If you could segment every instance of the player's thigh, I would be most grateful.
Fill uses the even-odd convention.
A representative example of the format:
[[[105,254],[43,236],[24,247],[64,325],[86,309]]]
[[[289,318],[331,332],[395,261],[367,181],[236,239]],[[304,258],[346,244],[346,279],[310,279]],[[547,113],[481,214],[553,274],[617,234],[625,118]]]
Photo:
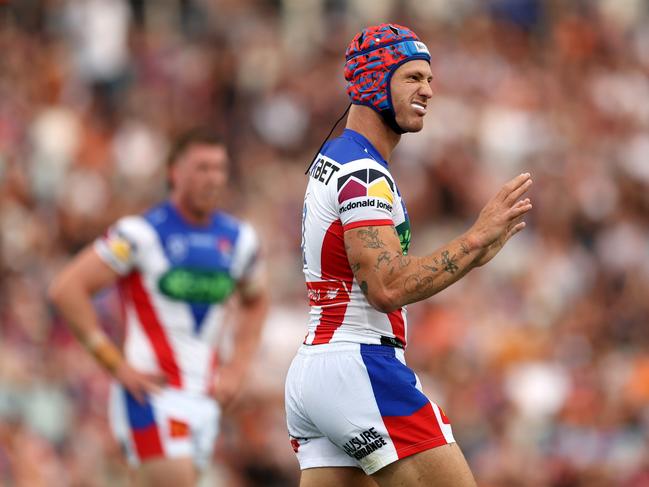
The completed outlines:
[[[303,470],[301,474],[300,487],[328,487],[332,486],[341,487],[377,487],[376,483],[371,477],[366,475],[360,468],[350,467],[323,467],[319,468],[310,468]]]
[[[475,487],[476,483],[469,467],[457,443],[453,443],[426,450],[401,459],[387,466],[375,473],[373,477],[380,487],[425,487],[429,486],[442,487]]]
[[[192,459],[188,457],[186,458],[160,458],[149,460],[141,464],[136,470],[135,475],[137,487],[194,487],[197,483],[199,475]]]

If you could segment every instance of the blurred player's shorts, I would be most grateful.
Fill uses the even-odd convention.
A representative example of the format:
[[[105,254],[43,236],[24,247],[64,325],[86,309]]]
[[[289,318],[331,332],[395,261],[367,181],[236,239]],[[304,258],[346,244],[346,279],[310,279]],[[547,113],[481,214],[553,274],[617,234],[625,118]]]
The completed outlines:
[[[218,431],[221,411],[216,401],[212,397],[192,395],[178,389],[166,388],[159,393],[150,396],[144,404],[140,403],[119,384],[113,382],[110,393],[109,418],[113,433],[121,445],[131,465],[136,466],[147,460],[157,458],[192,458],[197,467],[201,469],[206,467],[212,455]]]

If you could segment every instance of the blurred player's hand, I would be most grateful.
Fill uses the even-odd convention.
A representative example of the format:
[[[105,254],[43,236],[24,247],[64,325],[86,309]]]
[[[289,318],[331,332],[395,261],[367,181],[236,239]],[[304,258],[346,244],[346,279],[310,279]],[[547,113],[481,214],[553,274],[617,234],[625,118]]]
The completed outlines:
[[[135,398],[139,403],[144,404],[148,395],[159,392],[164,384],[164,379],[161,375],[141,373],[137,371],[124,360],[115,368],[114,376]]]
[[[521,221],[523,216],[532,209],[530,198],[520,199],[531,187],[532,181],[530,173],[524,173],[507,182],[500,190],[485,206],[481,211],[477,220],[469,232],[472,246],[483,249],[475,262],[478,267],[490,261],[503,247],[508,240],[525,227],[525,222]]]
[[[212,394],[222,408],[227,409],[234,401],[242,386],[243,378],[243,372],[239,368],[224,366],[220,371],[215,378],[213,385]]]

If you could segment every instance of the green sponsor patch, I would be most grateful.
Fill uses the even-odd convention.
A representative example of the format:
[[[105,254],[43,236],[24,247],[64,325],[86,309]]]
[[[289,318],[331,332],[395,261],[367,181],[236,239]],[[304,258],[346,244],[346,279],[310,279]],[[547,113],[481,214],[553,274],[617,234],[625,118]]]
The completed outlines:
[[[396,227],[397,232],[399,237],[403,255],[407,255],[409,249],[411,238],[411,232],[410,225],[408,219]]]
[[[235,287],[235,283],[228,273],[220,271],[206,271],[183,268],[174,268],[163,275],[159,282],[159,288],[162,293],[175,300],[184,301],[191,303],[205,303],[210,304],[222,302],[231,295]]]

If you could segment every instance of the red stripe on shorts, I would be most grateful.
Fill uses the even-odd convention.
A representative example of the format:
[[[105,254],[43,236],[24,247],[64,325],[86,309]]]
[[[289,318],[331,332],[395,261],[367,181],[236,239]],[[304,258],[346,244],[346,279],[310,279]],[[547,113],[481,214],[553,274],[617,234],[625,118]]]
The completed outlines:
[[[427,404],[409,416],[384,416],[383,419],[385,426],[398,454],[398,458],[403,458],[428,449],[447,444],[430,401]]]
[[[145,428],[139,429],[132,429],[132,434],[138,457],[142,461],[155,457],[163,456],[163,450],[159,433],[155,423]]]

